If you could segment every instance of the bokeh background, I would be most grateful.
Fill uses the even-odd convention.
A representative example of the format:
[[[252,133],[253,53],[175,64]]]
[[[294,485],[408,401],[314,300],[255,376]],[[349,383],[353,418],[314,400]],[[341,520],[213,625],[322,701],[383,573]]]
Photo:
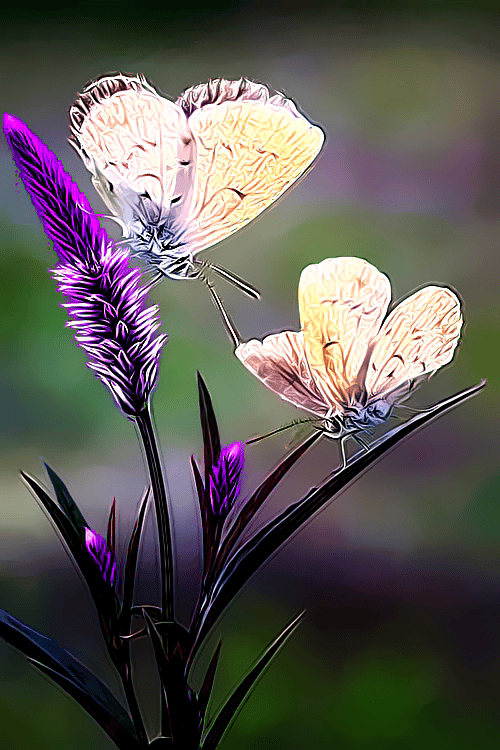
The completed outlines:
[[[390,276],[396,298],[429,281],[452,285],[462,295],[467,325],[456,361],[416,393],[414,405],[426,405],[487,377],[487,387],[478,397],[424,429],[389,454],[311,522],[254,577],[216,629],[224,639],[214,709],[284,624],[304,607],[308,618],[257,686],[223,743],[224,750],[285,749],[387,750],[497,748],[500,730],[500,478],[498,469],[499,387],[500,101],[499,16],[493,3],[465,1],[288,3],[235,0],[155,6],[93,1],[77,7],[15,7],[1,12],[1,108],[25,120],[64,163],[99,212],[104,210],[80,161],[67,142],[67,109],[87,80],[109,71],[142,72],[173,99],[188,86],[213,77],[250,77],[287,93],[329,134],[323,154],[310,174],[262,218],[212,251],[211,257],[256,284],[264,299],[256,304],[221,282],[217,285],[245,339],[298,326],[297,283],[303,266],[338,254],[363,256]],[[117,411],[108,393],[84,366],[84,356],[73,343],[49,270],[55,261],[2,138],[0,176],[0,606],[61,643],[115,686],[89,597],[47,520],[17,476],[20,467],[43,478],[42,458],[62,475],[94,528],[103,530],[110,501],[117,498],[123,547],[146,479],[134,429]],[[245,440],[300,416],[263,387],[234,359],[216,313],[200,283],[166,281],[153,290],[168,335],[154,407],[171,492],[178,550],[179,615],[186,621],[194,601],[200,546],[188,460],[201,454],[195,372],[200,369],[212,393],[224,441]],[[7,646],[0,643],[0,719],[3,747],[14,750],[110,749],[111,743],[84,712]],[[326,477],[338,462],[337,445],[324,439],[304,458],[254,526]],[[245,487],[250,488],[273,466],[296,435],[286,433],[248,448]],[[154,537],[150,528],[142,555],[141,602],[155,597]],[[137,647],[138,671],[151,686],[151,655],[143,643]],[[140,694],[153,731],[157,708],[150,687]]]

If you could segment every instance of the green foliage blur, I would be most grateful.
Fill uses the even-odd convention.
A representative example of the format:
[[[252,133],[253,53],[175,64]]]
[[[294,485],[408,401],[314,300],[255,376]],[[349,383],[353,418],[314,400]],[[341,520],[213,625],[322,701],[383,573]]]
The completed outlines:
[[[298,326],[297,283],[303,267],[335,255],[361,255],[390,276],[396,300],[428,282],[451,285],[463,298],[466,326],[455,362],[419,390],[412,403],[421,407],[487,377],[487,387],[477,398],[405,442],[326,509],[258,574],[215,631],[225,639],[212,709],[216,708],[288,620],[305,607],[309,616],[258,685],[221,746],[226,750],[391,750],[497,748],[500,731],[497,697],[500,686],[500,476],[498,470],[499,383],[500,107],[499,19],[492,4],[435,2],[391,3],[326,3],[270,5],[221,0],[212,6],[167,7],[155,18],[150,9],[109,4],[58,10],[11,9],[3,16],[0,83],[3,109],[23,119],[62,160],[99,213],[104,210],[81,163],[67,143],[67,109],[87,80],[111,71],[142,72],[173,99],[189,86],[213,77],[250,77],[288,94],[327,132],[327,145],[313,170],[269,212],[209,254],[262,290],[262,302],[254,303],[220,281],[216,284],[245,340]],[[103,533],[108,506],[116,495],[123,549],[146,478],[134,430],[85,366],[83,353],[75,347],[49,270],[56,261],[15,171],[4,138],[0,146],[0,519],[0,606],[61,643],[115,687],[89,598],[42,512],[17,477],[20,467],[42,477],[41,457],[55,467],[96,529]],[[282,425],[301,415],[254,380],[235,358],[205,289],[195,282],[163,282],[153,290],[169,340],[164,350],[154,410],[171,491],[179,556],[177,574],[180,610],[186,619],[194,600],[200,546],[188,463],[190,454],[201,455],[195,370],[201,371],[212,394],[224,442],[244,440]],[[84,712],[8,647],[0,643],[0,721],[7,750],[104,750],[112,745]],[[325,478],[337,465],[337,445],[326,438],[302,462],[254,526]],[[262,478],[294,438],[293,432],[247,448],[246,488]],[[140,643],[137,648],[138,671],[145,684],[141,698],[153,731],[157,712],[150,652]],[[150,529],[142,556],[141,596],[154,598],[158,587],[153,567],[154,537]]]

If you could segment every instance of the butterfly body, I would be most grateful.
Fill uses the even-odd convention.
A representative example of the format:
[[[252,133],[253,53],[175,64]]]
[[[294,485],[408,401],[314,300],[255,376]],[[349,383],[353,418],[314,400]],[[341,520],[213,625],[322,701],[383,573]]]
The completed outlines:
[[[343,438],[384,424],[396,404],[404,400],[415,386],[451,360],[459,340],[462,321],[460,301],[447,287],[427,286],[402,301],[387,314],[391,295],[389,279],[366,261],[358,258],[329,258],[303,269],[299,285],[300,332],[287,331],[239,344],[234,352],[240,361],[268,387],[284,399],[315,415],[328,437]]]
[[[300,113],[292,102],[281,95],[272,96],[266,86],[243,79],[236,81],[217,79],[188,89],[174,102],[160,95],[144,77],[118,73],[97,79],[88,85],[70,109],[71,141],[91,174],[95,188],[123,228],[132,250],[154,268],[172,279],[196,278],[202,274],[203,265],[196,256],[246,225],[275,201],[310,167],[323,145],[324,133]],[[229,271],[225,278],[236,281]]]

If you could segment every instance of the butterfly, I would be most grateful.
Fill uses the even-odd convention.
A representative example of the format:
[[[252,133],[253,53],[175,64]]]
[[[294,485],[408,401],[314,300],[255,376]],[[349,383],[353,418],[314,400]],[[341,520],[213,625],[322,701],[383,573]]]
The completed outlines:
[[[310,265],[301,272],[298,293],[301,330],[269,335],[261,341],[255,339],[238,345],[234,353],[248,370],[283,399],[313,414],[328,436],[340,439],[345,467],[344,438],[352,435],[366,448],[358,433],[382,424],[390,416],[393,406],[405,399],[416,385],[453,359],[463,321],[460,301],[451,288],[427,285],[400,302],[387,314],[391,298],[390,279],[365,260],[352,257],[337,257]]]
[[[122,227],[132,250],[162,275],[174,279],[203,277],[203,269],[208,267],[252,296],[260,296],[255,289],[231,272],[197,257],[199,253],[218,243],[251,221],[280,197],[312,164],[324,144],[324,132],[299,112],[294,103],[280,94],[272,95],[265,85],[244,79],[234,81],[217,79],[189,88],[174,102],[162,96],[143,76],[118,73],[101,77],[87,85],[69,110],[71,142],[90,172],[96,190]]]

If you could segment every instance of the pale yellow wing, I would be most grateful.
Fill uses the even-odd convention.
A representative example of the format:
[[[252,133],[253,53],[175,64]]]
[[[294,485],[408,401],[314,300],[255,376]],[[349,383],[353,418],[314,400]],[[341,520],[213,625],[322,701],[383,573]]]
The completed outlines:
[[[369,395],[387,394],[398,389],[409,381],[432,373],[452,360],[458,342],[463,321],[460,302],[457,296],[449,288],[434,286],[427,286],[409,297],[397,305],[384,322],[374,344],[366,375],[366,389]]]
[[[328,258],[320,263],[307,266],[301,274],[299,285],[299,307],[301,324],[304,334],[306,356],[317,385],[326,401],[340,409],[352,402],[363,388],[365,359],[371,343],[378,332],[390,302],[391,290],[389,279],[365,260],[352,257]]]
[[[146,222],[157,222],[171,213],[172,201],[177,203],[187,198],[194,171],[194,146],[183,110],[179,106],[163,97],[141,76],[117,74],[102,77],[88,85],[69,110],[71,135],[70,141],[80,155],[93,177],[94,185],[108,207],[128,225],[137,216],[143,217]]]
[[[192,252],[196,253],[219,242],[251,221],[281,196],[310,166],[320,151],[324,141],[323,131],[308,121],[296,108],[292,102],[279,95],[272,97],[265,86],[247,81],[228,81],[220,79],[189,89],[176,101],[188,116],[188,124],[196,143],[196,170],[192,201],[180,216],[175,228],[179,240]]]
[[[235,351],[235,355],[244,365],[251,372],[271,390],[285,400],[320,417],[326,416],[329,406],[324,401],[313,380],[304,351],[303,334],[295,332],[285,332],[268,336],[263,341],[253,340],[239,345]]]

